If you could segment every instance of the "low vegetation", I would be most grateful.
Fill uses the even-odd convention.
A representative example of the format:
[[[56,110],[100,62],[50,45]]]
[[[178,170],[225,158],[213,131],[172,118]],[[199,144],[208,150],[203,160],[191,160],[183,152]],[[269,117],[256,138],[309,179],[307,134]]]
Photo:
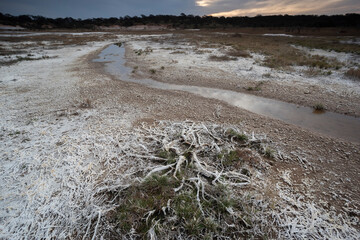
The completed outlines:
[[[275,51],[270,55],[265,58],[264,65],[271,68],[280,69],[288,69],[294,66],[305,66],[318,69],[333,69],[337,70],[341,68],[342,64],[334,58],[328,58],[323,56],[315,55],[308,55],[298,50],[294,49],[289,49],[285,52],[281,51]]]
[[[261,210],[252,200],[242,195],[235,194],[234,190],[246,187],[249,183],[251,174],[243,158],[249,156],[249,152],[245,153],[239,148],[254,149],[249,151],[261,152],[262,141],[254,138],[250,141],[247,135],[234,128],[229,128],[218,136],[220,132],[196,126],[197,139],[192,137],[196,135],[183,132],[169,137],[170,145],[165,145],[160,149],[156,150],[156,162],[162,163],[145,175],[140,182],[131,185],[125,189],[118,192],[109,192],[109,197],[119,205],[109,216],[109,221],[115,232],[122,236],[130,234],[138,238],[152,238],[158,236],[169,238],[181,237],[194,239],[233,238],[243,238],[272,236],[271,226],[263,226],[261,232],[256,225],[255,211]],[[208,148],[206,144],[220,137],[225,141],[220,154],[214,149]]]
[[[174,51],[169,54],[186,54],[186,52],[184,51],[176,50],[178,51]]]
[[[336,37],[318,37],[316,38],[299,38],[291,39],[289,42],[295,45],[297,45],[310,48],[311,49],[322,49],[327,51],[331,51],[342,52],[360,54],[360,45],[356,44],[354,44],[340,43],[340,39]]]
[[[265,82],[263,81],[261,81],[257,83],[256,84],[254,87],[250,86],[249,87],[245,87],[245,90],[250,91],[261,91],[261,87],[263,86]],[[266,74],[265,77],[268,77]]]
[[[175,191],[182,186],[182,182],[173,176],[159,175],[152,175],[144,180],[143,182],[132,186],[120,194],[119,202],[119,206],[114,213],[114,221],[120,234],[126,235],[133,229],[139,237],[145,238],[152,234],[158,235],[159,234],[164,235],[164,233],[171,234],[171,231],[182,231],[183,235],[198,239],[202,236],[206,238],[211,238],[219,234],[231,236],[241,235],[234,233],[223,223],[241,225],[245,230],[247,226],[251,227],[251,217],[247,213],[243,211],[244,207],[239,200],[229,195],[230,191],[223,185],[216,186],[206,185],[204,190],[208,195],[207,199],[202,199],[199,195],[196,184],[192,183],[195,188],[185,187],[180,191]],[[229,209],[243,212],[242,218],[233,217]]]
[[[221,56],[214,55],[210,55],[209,58],[209,60],[214,61],[233,61],[238,59],[235,57],[233,57],[225,55],[219,55]]]
[[[260,54],[265,56],[265,58],[257,63],[274,69],[289,70],[293,67],[298,66],[306,66],[310,68],[319,69],[326,73],[330,70],[338,70],[344,65],[336,59],[317,55],[310,55],[303,51],[294,47],[295,43],[293,39],[296,38],[263,36],[259,35],[244,35],[240,38],[233,34],[217,35],[209,33],[206,33],[200,36],[188,36],[187,40],[191,42],[196,46],[206,48],[212,46],[212,47],[221,48],[222,46],[231,47],[232,51],[228,51],[226,55],[218,56],[210,55],[210,60],[221,61],[225,61],[234,60],[238,57],[251,57],[250,52]],[[324,39],[320,40],[316,39],[313,41],[327,41]],[[354,49],[359,46],[353,46]],[[308,41],[312,41],[310,37]]]
[[[233,49],[235,50],[228,51],[227,54],[228,56],[235,57],[250,58],[251,56],[249,52],[248,51]]]
[[[352,68],[350,69],[344,74],[348,77],[356,80],[360,80],[360,68]]]
[[[313,108],[315,111],[320,111],[318,112],[325,111],[325,108],[323,104],[319,103],[318,103],[314,105]]]
[[[147,47],[148,48],[143,49],[145,50],[141,49],[134,50],[135,54],[139,56],[143,54],[147,55],[148,54],[152,52],[153,50],[151,48]]]
[[[274,175],[270,162],[283,161],[280,153],[269,149],[273,147],[265,135],[247,134],[234,125],[229,126],[203,122],[170,122],[166,121],[129,129],[116,128],[119,132],[110,135],[114,128],[107,129],[89,128],[90,133],[86,132],[54,142],[58,154],[52,156],[42,155],[40,161],[33,161],[30,169],[26,161],[12,166],[13,171],[3,171],[5,178],[10,179],[18,172],[26,174],[27,178],[20,177],[15,183],[24,186],[30,193],[41,192],[29,201],[23,201],[27,206],[9,221],[4,221],[4,235],[17,239],[26,236],[37,239],[198,239],[358,239],[358,232],[355,219],[337,213],[330,208],[317,205],[301,195],[293,193],[293,188],[281,182],[273,183]],[[17,129],[9,129],[2,132],[3,136],[14,134],[10,137],[15,140],[26,134]],[[270,151],[274,160],[267,159]]]
[[[233,129],[230,129],[226,131],[226,132],[231,139],[235,139],[234,140],[243,142],[248,140],[248,138],[245,134],[241,134],[239,133]]]
[[[201,28],[211,29],[218,28],[237,28],[242,27],[246,28],[263,27],[277,28],[281,27],[287,30],[299,34],[304,27],[309,27],[318,28],[319,26],[326,27],[351,27],[356,28],[360,18],[360,14],[352,14],[328,16],[305,15],[293,16],[286,15],[246,17],[231,17],[223,18],[208,16],[204,17],[191,15],[187,15],[182,12],[179,16],[169,15],[151,15],[147,16],[143,15],[140,17],[136,16],[132,17],[128,16],[116,18],[116,17],[107,18],[75,19],[70,17],[53,19],[40,16],[33,16],[27,15],[15,16],[0,13],[0,23],[6,25],[20,26],[31,29],[52,29],[57,28],[66,29],[95,29],[101,26],[120,26],[127,27],[139,25],[158,25],[160,24],[169,26],[173,28],[182,28],[186,29]]]
[[[16,50],[3,47],[0,46],[0,56],[8,56],[20,54],[25,54],[26,52],[27,51],[21,50]]]
[[[30,54],[25,55],[27,56],[16,56],[15,60],[14,58],[12,58],[6,59],[6,58],[1,61],[0,60],[0,65],[6,65],[6,66],[18,63],[18,62],[27,61],[32,61],[41,60],[45,59],[56,58],[56,56],[52,56],[52,57],[46,55],[39,57],[34,57],[34,55]]]
[[[87,98],[88,99],[86,99],[81,103],[79,107],[82,108],[92,108],[92,104],[91,100]]]

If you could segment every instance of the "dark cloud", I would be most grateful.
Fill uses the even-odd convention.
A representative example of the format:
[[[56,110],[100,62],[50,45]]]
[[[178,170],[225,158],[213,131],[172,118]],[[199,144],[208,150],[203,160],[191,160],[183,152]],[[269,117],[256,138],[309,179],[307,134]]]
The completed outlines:
[[[195,4],[194,0],[101,0],[103,1],[97,0],[0,0],[0,12],[18,15],[22,14],[39,15],[50,17],[72,17],[79,18],[102,17],[116,17],[128,15],[132,16],[144,14],[146,15],[153,14],[169,14],[178,15],[183,12],[189,14],[202,14],[203,10]]]
[[[68,17],[80,18],[103,17],[135,16],[154,14],[167,14],[178,15],[182,13],[198,15],[203,15],[217,13],[237,15],[256,15],[256,13],[264,15],[271,14],[341,14],[350,12],[355,13],[360,13],[360,4],[359,0],[304,0],[300,1],[296,0],[0,0],[0,12],[16,15],[24,14],[37,15],[41,15],[49,17]]]

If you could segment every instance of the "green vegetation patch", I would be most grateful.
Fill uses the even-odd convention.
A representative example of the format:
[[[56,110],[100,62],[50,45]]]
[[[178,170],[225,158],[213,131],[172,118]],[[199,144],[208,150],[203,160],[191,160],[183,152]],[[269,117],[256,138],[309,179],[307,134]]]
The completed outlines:
[[[147,233],[152,224],[152,220],[164,220],[165,216],[165,212],[161,209],[167,206],[167,202],[174,197],[175,192],[172,190],[180,184],[176,179],[163,176],[154,175],[150,177],[143,182],[139,184],[132,186],[122,193],[118,208],[116,210],[116,225],[120,232],[124,234],[128,233],[133,227],[137,233],[143,235]],[[147,214],[148,218],[146,219]]]
[[[227,135],[232,138],[238,141],[244,142],[248,140],[248,137],[244,134],[239,133],[233,129],[228,129],[226,132]]]
[[[229,236],[245,236],[246,234],[233,233],[229,225],[241,226],[244,230],[250,228],[251,224],[251,217],[244,210],[242,201],[231,196],[226,186],[221,185],[215,186],[207,185],[205,191],[210,196],[203,198],[198,202],[198,194],[196,188],[188,187],[184,187],[182,191],[175,192],[175,189],[181,185],[182,182],[173,177],[156,175],[152,175],[141,183],[132,186],[120,193],[120,198],[119,205],[113,214],[112,220],[120,234],[127,234],[133,229],[140,238],[145,238],[152,227],[154,227],[156,233],[167,232],[177,229],[185,232],[186,235],[196,239],[200,239],[204,236],[224,235]],[[241,212],[241,217],[232,214],[234,211]]]

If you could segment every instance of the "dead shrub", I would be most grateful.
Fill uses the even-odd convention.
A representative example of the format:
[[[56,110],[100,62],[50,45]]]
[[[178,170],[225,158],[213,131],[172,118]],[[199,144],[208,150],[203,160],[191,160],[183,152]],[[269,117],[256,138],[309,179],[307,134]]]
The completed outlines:
[[[317,68],[313,67],[308,67],[304,72],[304,74],[308,77],[313,77],[321,75],[321,70]]]
[[[232,36],[230,37],[237,38],[241,38],[242,36],[243,35],[239,33],[235,33],[229,36]]]
[[[209,60],[216,61],[230,61],[237,60],[237,58],[236,57],[232,57],[225,55],[218,56],[216,55],[210,55],[209,58]]]
[[[350,69],[344,74],[348,77],[358,80],[360,80],[360,68],[352,68]]]
[[[236,50],[234,51],[229,51],[228,50],[227,55],[233,57],[237,57],[248,58],[252,56],[246,51],[242,50]]]
[[[83,103],[80,104],[80,108],[92,108],[91,100],[90,99],[86,99]]]

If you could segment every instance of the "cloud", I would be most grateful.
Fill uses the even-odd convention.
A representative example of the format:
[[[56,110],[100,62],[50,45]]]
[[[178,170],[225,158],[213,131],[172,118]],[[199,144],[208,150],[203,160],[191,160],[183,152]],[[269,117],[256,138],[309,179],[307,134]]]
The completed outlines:
[[[243,1],[235,0],[202,0],[204,1],[199,1],[212,11],[212,16],[224,16],[228,17],[235,16],[254,16],[259,14],[264,15],[293,14],[291,15],[300,14],[329,14],[358,13],[360,12],[360,2],[356,0],[321,0],[323,1],[305,0],[300,1],[294,0],[241,0]],[[223,11],[218,11],[217,9],[221,10]]]
[[[82,0],[0,0],[0,12],[17,15],[22,14],[41,15],[49,17],[73,17],[77,18],[100,17],[116,17],[128,15],[131,16],[145,14],[143,15],[155,14],[169,14],[178,15],[182,13],[197,15],[232,16],[244,15],[251,16],[257,15],[294,14],[327,14],[360,13],[360,0],[150,0]]]
[[[68,17],[81,18],[104,17],[116,17],[128,15],[131,16],[139,16],[142,14],[146,15],[153,14],[169,14],[178,15],[181,13],[192,14],[196,15],[199,14],[203,15],[204,11],[202,7],[196,5],[195,0],[112,0],[31,0],[0,0],[0,12],[16,15],[26,14],[35,15],[40,15],[48,17]],[[224,11],[224,9],[218,9],[213,11]],[[207,12],[207,14],[212,12]]]
[[[217,2],[222,1],[220,0],[197,0],[196,3],[197,6],[206,7],[210,6]]]

